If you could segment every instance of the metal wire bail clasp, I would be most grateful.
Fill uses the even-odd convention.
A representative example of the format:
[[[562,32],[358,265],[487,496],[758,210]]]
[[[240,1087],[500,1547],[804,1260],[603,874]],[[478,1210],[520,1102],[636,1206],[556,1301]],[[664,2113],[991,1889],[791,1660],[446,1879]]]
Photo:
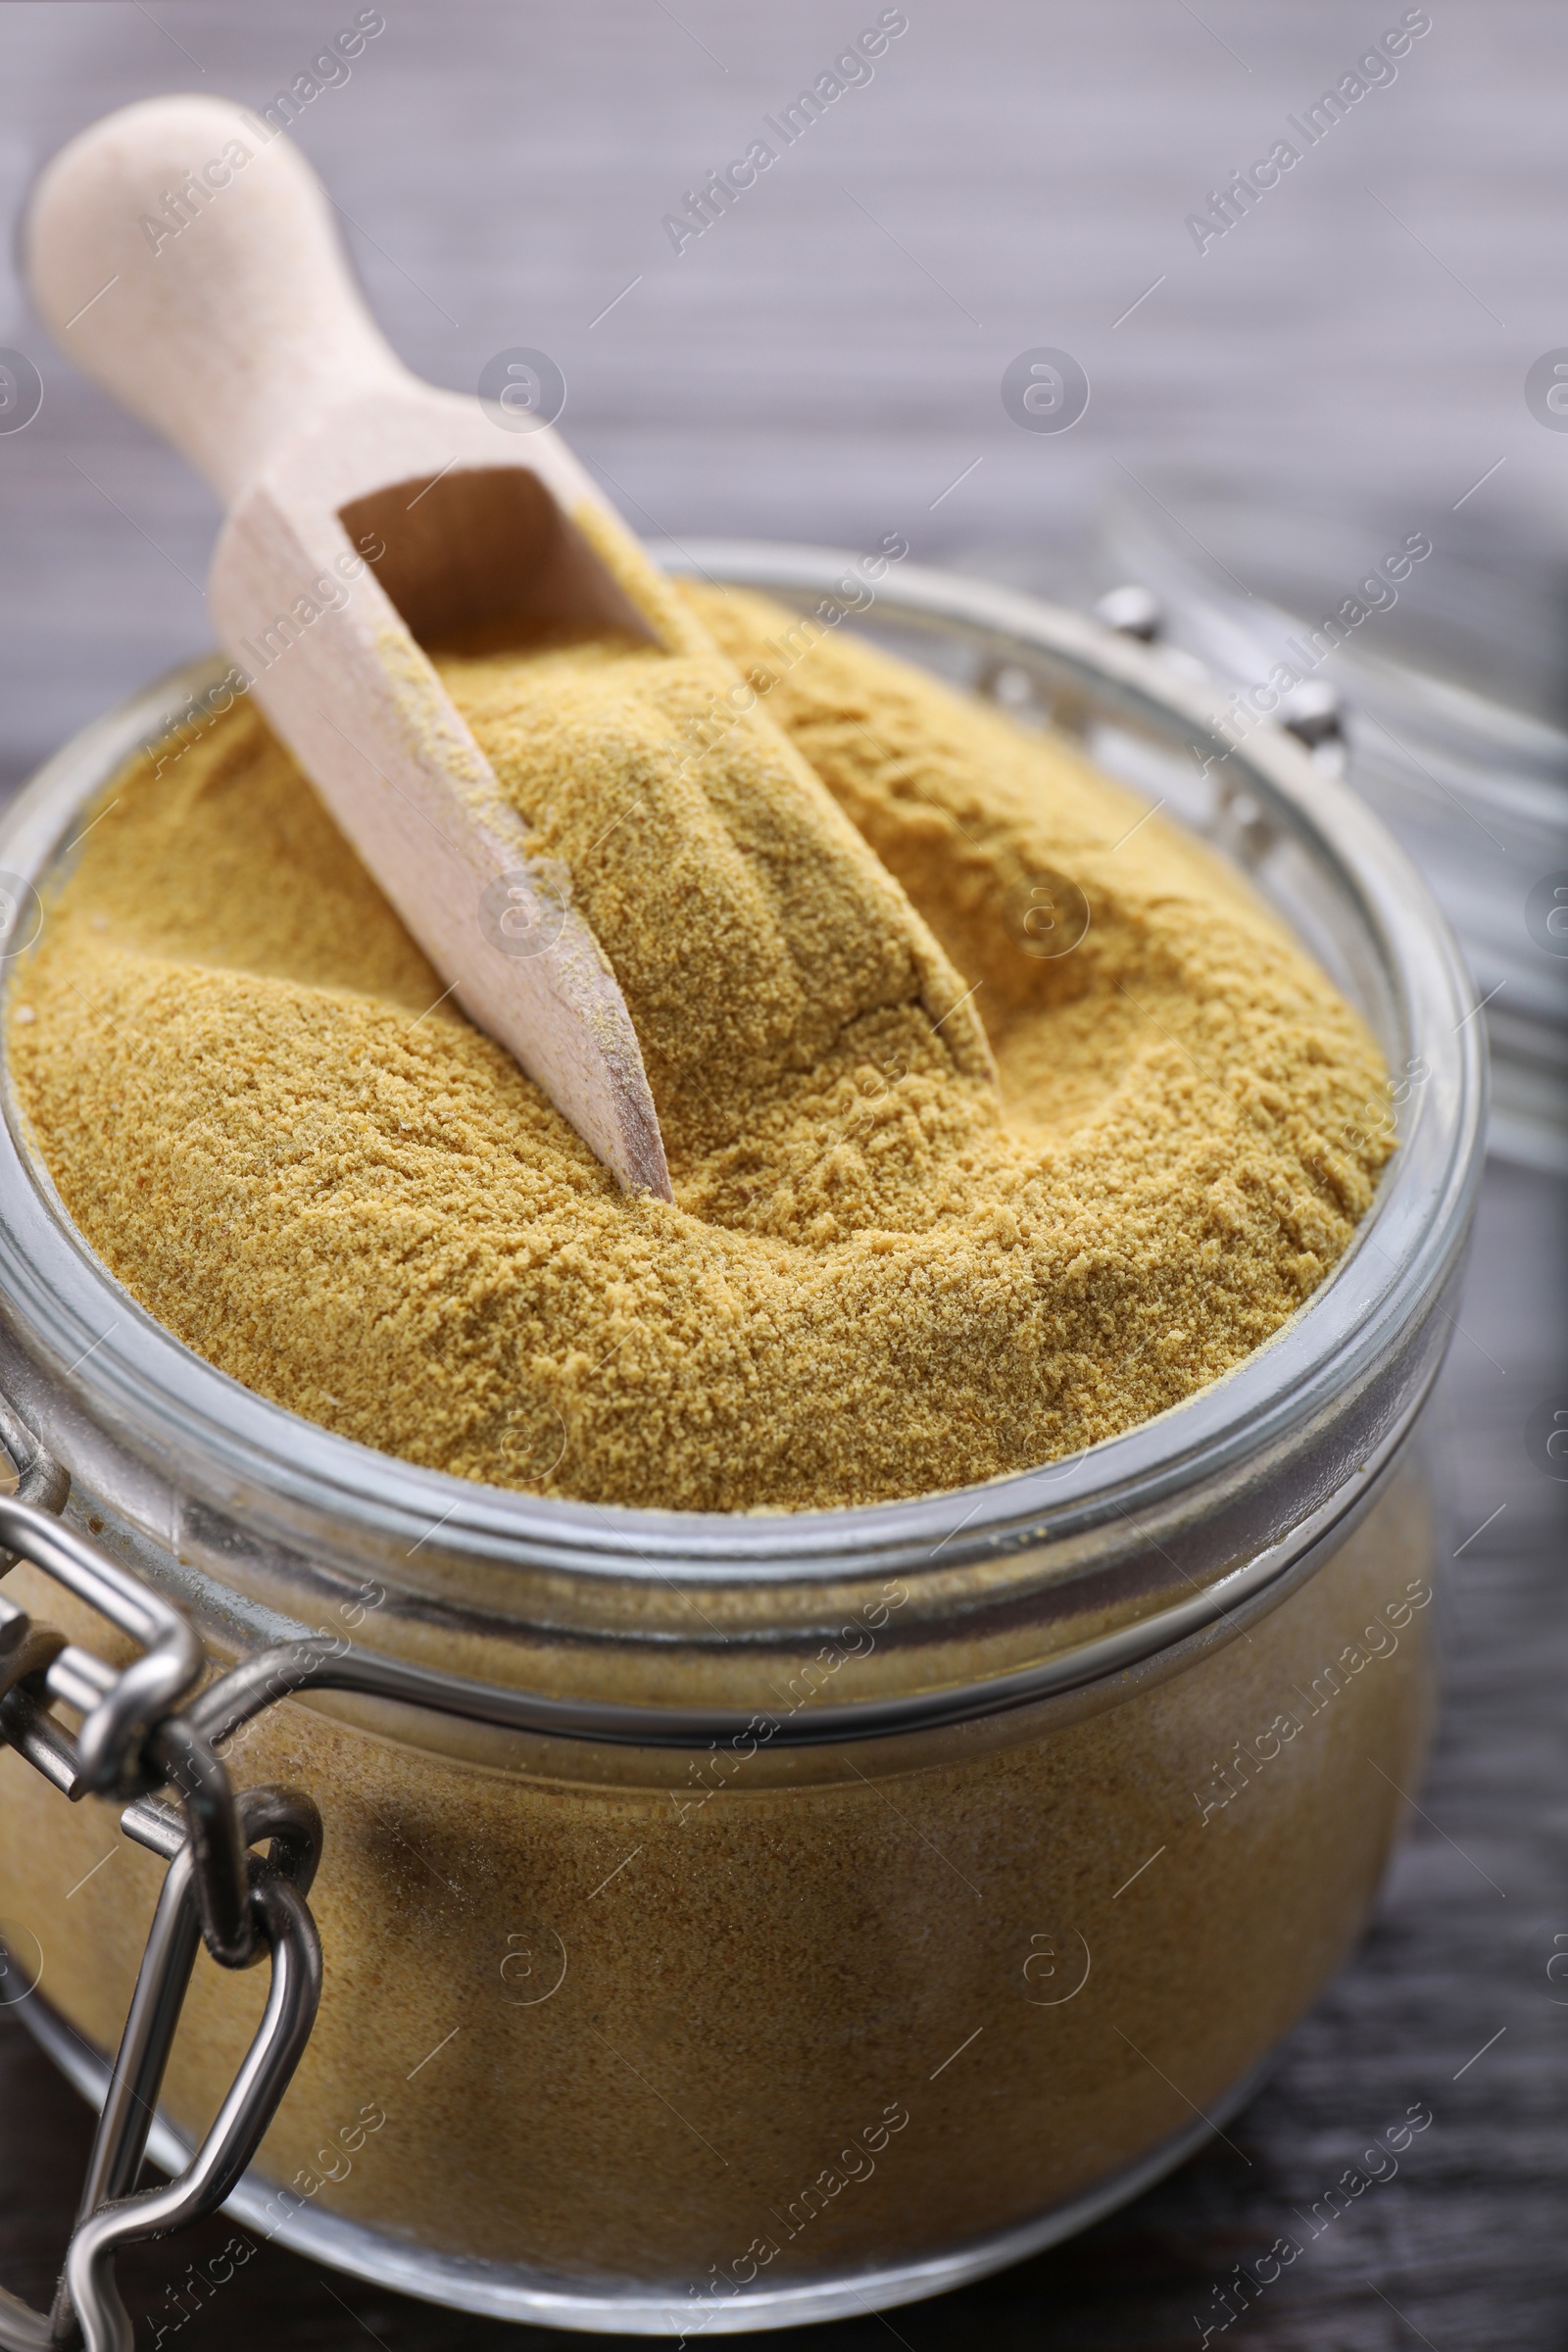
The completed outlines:
[[[171,1779],[169,1768],[144,1754],[145,1743],[154,1727],[190,1692],[205,1671],[205,1653],[194,1628],[170,1603],[51,1513],[14,1495],[0,1495],[0,1545],[56,1580],[140,1645],[143,1654],[120,1671],[74,1643],[62,1643],[44,1673],[46,1694],[79,1710],[84,1717],[72,1753],[73,1777],[67,1793],[135,1797]],[[0,1637],[7,1651],[23,1648],[29,1628],[24,1613],[0,1599]],[[19,1746],[26,1746],[6,1721],[3,1728]],[[24,1677],[15,1674],[0,1684],[5,1690]],[[48,1775],[64,1786],[57,1769]]]
[[[66,1479],[0,1399],[0,1439],[26,1468],[19,1494],[0,1496],[0,1577],[22,1558],[61,1584],[141,1646],[141,1654],[119,1670],[0,1597],[0,1735],[73,1800],[88,1793],[127,1798],[122,1829],[170,1862],[100,2122],[60,2292],[48,2318],[0,2289],[0,2346],[7,2352],[57,2352],[80,2338],[88,2352],[131,2352],[131,2328],[113,2275],[120,2246],[165,2233],[213,2210],[232,2192],[269,2126],[312,2032],[322,1984],[319,1941],[306,1898],[321,1848],[321,1821],[312,1798],[296,1790],[263,1787],[235,1794],[209,1739],[178,1708],[202,1679],[208,1662],[196,1631],[172,1605],[51,1513],[65,1502]],[[167,2185],[136,2190],[150,2128],[199,1942],[225,1968],[244,1968],[268,1951],[272,1966],[266,2010],[245,2059],[207,2135],[182,2173]],[[74,1740],[49,1711],[52,1700],[76,1709],[83,1719]],[[180,1795],[184,1820],[151,1793],[169,1785]],[[249,1849],[269,1839],[266,1858]]]
[[[180,1797],[192,1849],[205,1942],[220,1966],[246,1967],[259,1951],[239,1821],[227,1772],[201,1731],[175,1710],[202,1678],[208,1661],[197,1633],[179,1611],[126,1569],[48,1512],[15,1496],[0,1496],[0,1544],[64,1585],[143,1646],[143,1654],[119,1671],[0,1599],[0,1740],[7,1740],[73,1800],[89,1793],[134,1799],[168,1785]],[[74,1742],[46,1710],[51,1699],[78,1709],[84,1719]]]
[[[50,2335],[56,2347],[71,2341],[74,2311],[86,2352],[132,2352],[132,2330],[113,2274],[121,2246],[159,2236],[216,2210],[233,2191],[265,2134],[312,2032],[322,1986],[319,1939],[306,1898],[320,1851],[321,1824],[314,1802],[298,1790],[262,1786],[237,1798],[243,1843],[271,1839],[269,1858],[249,1857],[248,1904],[259,1929],[254,1947],[270,1951],[271,1973],[266,2008],[245,2059],[207,2135],[183,2171],[167,2184],[133,2191],[200,1938],[195,1859],[188,1843],[177,1846],[166,1877],[100,2121]],[[125,1826],[151,1844],[153,1820]],[[135,1807],[133,1813],[156,1816],[160,1808]]]

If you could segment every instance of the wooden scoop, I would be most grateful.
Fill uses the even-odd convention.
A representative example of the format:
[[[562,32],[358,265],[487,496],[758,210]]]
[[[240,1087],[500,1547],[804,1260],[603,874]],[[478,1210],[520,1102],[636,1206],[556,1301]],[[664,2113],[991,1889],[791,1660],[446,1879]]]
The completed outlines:
[[[552,429],[501,431],[475,400],[427,386],[404,368],[373,326],[348,274],[321,187],[289,139],[234,103],[193,96],[149,100],[109,116],[61,149],[38,179],[25,230],[26,259],[36,305],[69,355],[196,462],[229,509],[209,574],[214,628],[341,828],[469,1017],[508,1049],[625,1188],[672,1198],[662,1142],[636,1034],[617,980],[559,876],[529,862],[525,830],[417,641],[502,617],[659,636],[572,519],[587,511],[623,535],[591,480]],[[508,421],[528,423],[527,411],[509,401]]]

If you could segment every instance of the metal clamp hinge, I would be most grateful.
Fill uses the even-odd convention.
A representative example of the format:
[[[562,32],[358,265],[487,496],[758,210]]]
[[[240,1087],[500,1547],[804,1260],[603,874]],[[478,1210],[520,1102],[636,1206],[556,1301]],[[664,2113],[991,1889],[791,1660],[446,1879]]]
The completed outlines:
[[[59,1517],[69,1491],[68,1476],[0,1397],[0,1441],[20,1468],[17,1493],[0,1496],[0,1578],[23,1558],[87,1603],[138,1645],[138,1656],[118,1670],[0,1596],[0,1744],[12,1744],[69,1798],[90,1793],[123,1798],[122,1831],[169,1862],[98,2129],[54,2310],[46,2316],[0,2288],[0,2347],[10,2352],[132,2352],[132,2330],[114,2277],[120,2247],[167,2232],[213,2211],[233,2191],[266,2132],[310,2037],[322,1983],[318,1936],[306,1897],[321,1849],[321,1818],[307,1794],[269,1786],[235,1793],[212,1740],[181,1711],[210,1669],[200,1638],[179,1611]],[[268,1954],[271,1980],[261,2025],[208,2132],[183,2172],[167,2184],[137,2189],[148,2135],[199,1943],[222,1966],[238,1970]],[[58,1702],[81,1715],[74,1738],[49,1710]],[[167,1788],[180,1799],[178,1814],[156,1798]]]

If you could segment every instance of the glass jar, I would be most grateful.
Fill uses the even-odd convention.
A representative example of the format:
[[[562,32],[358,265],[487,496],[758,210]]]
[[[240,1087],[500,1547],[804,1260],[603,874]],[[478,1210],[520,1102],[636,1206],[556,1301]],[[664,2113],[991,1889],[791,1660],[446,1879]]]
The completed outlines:
[[[1236,733],[1278,704],[1281,677],[1297,676],[1308,734],[1315,712],[1334,721],[1318,757],[1343,763],[1351,783],[1409,852],[1459,937],[1484,1006],[1494,1071],[1489,1143],[1494,1155],[1553,1174],[1568,1173],[1568,673],[1563,655],[1568,583],[1557,534],[1517,514],[1496,525],[1478,508],[1302,508],[1176,472],[1156,475],[1152,487],[1124,483],[1103,510],[1088,560],[1093,590],[1134,581],[1152,592],[1161,643],[1202,663]]]
[[[1411,1437],[1450,1334],[1485,1125],[1484,1046],[1455,944],[1412,868],[1367,809],[1278,729],[1261,729],[1218,768],[1208,694],[1147,649],[1065,612],[903,563],[872,589],[830,552],[720,544],[692,551],[707,574],[765,589],[1079,732],[1240,860],[1374,1026],[1396,1080],[1364,1116],[1394,1122],[1400,1143],[1350,1250],[1291,1322],[1227,1378],[1123,1436],[1026,1475],[895,1504],[786,1516],[597,1508],[479,1487],[360,1447],[250,1393],[177,1343],[118,1285],[73,1228],[8,1088],[0,1136],[0,1392],[71,1477],[71,1522],[171,1594],[221,1660],[316,1627],[490,1688],[492,1721],[319,1692],[270,1709],[228,1752],[234,1779],[303,1784],[327,1820],[316,1889],[326,1987],[313,2040],[233,2213],[316,2259],[460,2308],[596,2330],[720,2332],[847,2315],[941,2290],[1051,2243],[1134,2194],[1225,2123],[1362,1926],[1427,1740],[1432,1701],[1430,1528]],[[32,1986],[19,2010],[79,2087],[101,2096],[160,1875],[97,1798],[71,1808],[10,1750],[0,1757],[0,1928]],[[122,760],[201,702],[222,665],[184,670],[91,727],[47,766],[9,815],[0,856],[21,904],[55,871]],[[200,1962],[152,2151],[171,2163],[205,2126],[255,2027],[263,1986]],[[104,1626],[23,1564],[5,1590],[105,1655]]]

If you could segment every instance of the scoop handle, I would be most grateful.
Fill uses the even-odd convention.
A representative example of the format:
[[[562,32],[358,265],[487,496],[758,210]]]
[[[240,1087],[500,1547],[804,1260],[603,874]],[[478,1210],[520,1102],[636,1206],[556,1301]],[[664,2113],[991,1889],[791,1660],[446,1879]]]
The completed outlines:
[[[64,350],[126,406],[183,450],[226,502],[320,411],[411,380],[368,314],[348,269],[323,189],[290,138],[233,101],[186,94],[150,99],[115,112],[81,132],[55,155],[35,183],[24,228],[25,266],[37,308]]]

